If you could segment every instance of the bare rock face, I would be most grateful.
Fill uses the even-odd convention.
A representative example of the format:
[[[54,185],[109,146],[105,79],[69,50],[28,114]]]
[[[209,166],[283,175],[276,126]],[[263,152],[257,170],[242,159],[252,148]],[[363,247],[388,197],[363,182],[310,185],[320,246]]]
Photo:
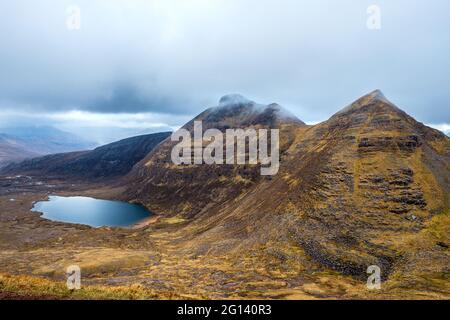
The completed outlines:
[[[416,273],[422,266],[427,273],[427,258],[438,257],[433,269],[444,272],[446,258],[441,246],[432,246],[423,251],[424,242],[420,240],[432,221],[440,221],[449,208],[449,183],[450,139],[439,131],[427,127],[415,120],[393,104],[378,90],[359,99],[321,124],[310,127],[290,117],[283,117],[277,105],[261,106],[240,96],[229,96],[222,98],[219,106],[207,110],[194,120],[204,120],[206,128],[265,127],[275,125],[281,129],[282,137],[281,168],[277,176],[270,178],[261,178],[258,171],[250,166],[199,166],[175,167],[170,161],[171,142],[167,141],[159,146],[134,168],[127,181],[129,188],[126,198],[148,205],[153,211],[165,215],[184,215],[190,222],[185,236],[196,241],[194,247],[209,248],[209,252],[249,250],[255,247],[263,247],[272,252],[278,252],[282,248],[296,248],[302,252],[298,258],[302,263],[363,278],[369,265],[381,266],[385,278],[405,267]],[[407,259],[416,259],[413,269]],[[414,255],[422,249],[422,255]],[[191,121],[185,128],[191,128]],[[450,226],[443,226],[447,231]]]

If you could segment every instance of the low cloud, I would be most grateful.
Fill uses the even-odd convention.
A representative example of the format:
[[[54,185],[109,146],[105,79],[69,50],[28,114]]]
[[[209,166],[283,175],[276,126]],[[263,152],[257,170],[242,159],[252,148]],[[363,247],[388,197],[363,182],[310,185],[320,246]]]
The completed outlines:
[[[428,126],[432,127],[438,130],[439,130],[447,135],[450,135],[450,124],[429,124]]]
[[[450,1],[445,0],[425,1],[417,0],[377,1],[381,9],[381,30],[367,29],[367,9],[372,1],[336,0],[244,0],[163,0],[101,1],[81,0],[41,1],[15,0],[0,3],[0,63],[0,110],[37,114],[65,114],[75,110],[98,114],[144,114],[166,114],[172,116],[193,116],[216,103],[222,95],[238,92],[256,101],[280,103],[306,122],[316,122],[325,119],[358,97],[377,88],[381,89],[389,99],[423,123],[450,123],[449,105],[450,95],[450,45],[448,41]],[[81,29],[69,30],[66,25],[67,9],[72,4],[81,9]],[[42,123],[52,118],[42,117]]]
[[[101,144],[109,143],[126,137],[151,133],[176,130],[184,123],[189,120],[189,116],[176,116],[164,114],[146,113],[95,113],[87,111],[73,110],[74,111],[35,114],[24,112],[8,111],[10,112],[0,112],[0,133],[2,127],[19,126],[32,127],[37,125],[42,126],[50,125],[75,134],[85,139]]]

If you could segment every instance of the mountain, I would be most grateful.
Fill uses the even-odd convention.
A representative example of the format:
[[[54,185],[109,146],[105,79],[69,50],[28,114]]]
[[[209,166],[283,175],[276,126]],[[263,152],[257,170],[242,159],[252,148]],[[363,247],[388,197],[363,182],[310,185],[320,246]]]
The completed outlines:
[[[431,286],[436,290],[446,290],[450,241],[449,188],[450,139],[445,135],[416,121],[392,103],[378,90],[360,98],[324,122],[314,126],[308,126],[280,111],[278,106],[260,106],[239,96],[223,97],[219,106],[205,111],[194,119],[204,121],[204,128],[269,127],[273,126],[281,130],[281,165],[279,173],[272,177],[260,177],[258,166],[242,165],[193,165],[175,166],[170,160],[170,151],[174,143],[167,140],[154,149],[147,157],[135,166],[125,180],[129,190],[122,196],[124,200],[140,202],[164,217],[177,217],[188,222],[178,235],[184,242],[179,244],[183,254],[210,255],[225,253],[229,256],[236,254],[240,261],[253,261],[258,252],[264,252],[255,259],[267,266],[289,266],[291,272],[330,271],[367,280],[367,267],[373,265],[381,267],[383,279],[389,278],[397,287],[414,286],[419,290]],[[192,121],[184,126],[192,131]]]
[[[4,200],[8,213],[3,220],[5,249],[18,251],[3,253],[3,267],[17,273],[22,272],[51,277],[74,259],[73,248],[78,248],[78,258],[89,267],[93,283],[111,284],[110,279],[120,279],[120,285],[139,283],[152,290],[152,297],[160,297],[163,292],[180,292],[183,296],[205,298],[280,298],[410,299],[415,298],[446,299],[449,295],[450,228],[449,189],[450,138],[438,131],[419,123],[391,102],[378,90],[358,99],[322,123],[309,127],[276,104],[261,105],[238,95],[224,96],[217,106],[206,110],[183,127],[192,133],[195,119],[203,121],[203,128],[280,129],[280,168],[275,176],[261,176],[260,165],[174,165],[170,156],[175,144],[166,133],[144,149],[146,138],[138,137],[94,150],[40,158],[9,166],[8,171],[16,173],[29,172],[47,176],[57,175],[67,181],[97,177],[99,184],[81,183],[78,188],[61,188],[66,194],[98,196],[144,204],[155,213],[148,225],[142,224],[139,229],[93,229],[47,221],[29,215],[29,194],[23,195],[20,215],[14,216],[19,201],[10,201],[10,194]],[[382,290],[367,290],[368,267],[380,267],[382,281]],[[126,266],[129,272],[124,278],[121,266]],[[49,249],[55,259],[47,261]],[[35,199],[42,196],[40,188]],[[158,281],[143,282],[150,278]]]
[[[124,175],[130,171],[134,165],[147,155],[153,148],[170,135],[169,131],[164,133],[150,134],[126,139],[97,148],[91,151],[83,151],[50,155],[42,157],[30,159],[17,164],[11,164],[0,171],[5,174],[20,173],[43,175],[54,177],[68,177],[89,179],[104,178],[109,178]]]
[[[38,157],[43,155],[56,153],[90,149],[94,147],[94,143],[87,141],[75,135],[61,131],[52,127],[14,127],[0,128],[0,168],[12,162],[16,163],[28,158]]]
[[[261,180],[259,167],[255,165],[238,165],[234,166],[222,165],[192,165],[180,167],[173,164],[171,158],[171,150],[176,143],[168,139],[161,144],[139,163],[125,179],[128,190],[125,197],[146,205],[156,212],[177,214],[182,213],[192,217],[197,214],[200,208],[206,209],[217,203],[237,197],[244,190],[248,189]],[[220,99],[219,105],[208,109],[187,123],[183,128],[193,132],[194,121],[202,121],[203,131],[212,128],[224,131],[229,128],[278,128],[281,132],[280,148],[282,152],[289,148],[295,137],[295,130],[299,127],[307,127],[304,123],[276,104],[264,105],[258,104],[239,95],[227,95]]]
[[[27,150],[41,155],[48,154],[77,151],[91,149],[95,147],[95,143],[86,140],[73,134],[48,126],[37,126],[35,127],[12,127],[0,128],[0,133],[2,133],[22,141],[26,146]]]
[[[35,157],[39,155],[38,153],[28,150],[27,144],[23,141],[14,137],[4,134],[0,134],[0,168],[5,165],[11,162],[21,161],[27,158]]]

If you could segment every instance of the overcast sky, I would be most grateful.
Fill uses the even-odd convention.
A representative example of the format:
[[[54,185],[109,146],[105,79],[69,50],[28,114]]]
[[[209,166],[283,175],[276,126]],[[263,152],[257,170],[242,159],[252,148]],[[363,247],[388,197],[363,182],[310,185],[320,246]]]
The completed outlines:
[[[253,100],[263,103],[278,102],[306,122],[322,121],[363,94],[378,88],[391,100],[418,120],[450,131],[450,18],[450,0],[163,0],[16,0],[0,2],[0,126],[23,124],[38,124],[53,125],[94,139],[102,143],[128,135],[176,128],[207,107],[216,105],[221,96],[230,93],[240,93]],[[374,15],[366,13],[370,5],[377,5],[381,11],[381,29],[369,29],[366,21]],[[80,8],[80,29],[72,18],[75,11],[67,9],[72,5]]]

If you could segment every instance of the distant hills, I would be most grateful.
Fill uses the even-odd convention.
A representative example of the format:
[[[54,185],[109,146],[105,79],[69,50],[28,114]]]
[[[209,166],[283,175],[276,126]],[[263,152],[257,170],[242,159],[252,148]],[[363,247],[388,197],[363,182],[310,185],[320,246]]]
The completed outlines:
[[[39,153],[29,150],[26,142],[22,140],[12,136],[4,134],[0,134],[0,168],[5,165],[11,162],[15,162],[20,161],[26,158],[30,158],[35,157],[39,155]]]
[[[90,149],[96,146],[96,143],[84,139],[76,135],[48,126],[38,126],[34,127],[22,127],[0,128],[0,132],[19,139],[27,143],[28,147],[32,151],[45,154],[49,154],[61,152],[69,152]]]
[[[53,177],[70,177],[78,179],[87,179],[108,178],[121,176],[126,174],[131,170],[133,166],[148,154],[152,149],[171,134],[169,132],[159,133],[139,136],[126,139],[103,146],[90,151],[80,151],[76,152],[55,154],[29,159],[17,164],[11,164],[2,170],[3,173],[13,173],[42,174]]]
[[[16,162],[28,158],[49,154],[75,151],[91,149],[95,147],[95,143],[88,141],[70,133],[65,132],[52,127],[44,126],[37,126],[35,127],[14,127],[0,128],[0,167],[10,162]]]

